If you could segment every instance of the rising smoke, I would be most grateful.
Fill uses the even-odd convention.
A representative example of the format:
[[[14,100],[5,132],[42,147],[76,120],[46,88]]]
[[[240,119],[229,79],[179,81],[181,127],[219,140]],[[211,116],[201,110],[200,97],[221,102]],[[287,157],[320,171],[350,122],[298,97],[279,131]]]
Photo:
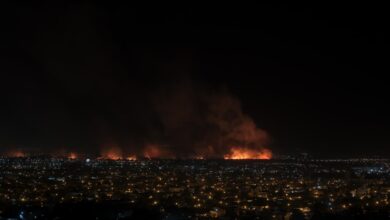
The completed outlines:
[[[204,86],[197,85],[188,80],[172,85],[166,85],[162,88],[156,89],[144,98],[143,108],[138,111],[129,109],[128,113],[134,119],[125,119],[119,116],[116,108],[111,110],[111,115],[118,117],[118,121],[123,121],[127,123],[127,127],[113,123],[113,119],[99,120],[105,116],[95,112],[95,115],[99,115],[98,119],[99,125],[94,133],[94,141],[97,145],[87,148],[82,146],[69,148],[53,149],[46,151],[51,154],[73,158],[77,155],[84,155],[97,149],[97,156],[104,159],[141,158],[211,158],[240,159],[268,159],[273,155],[266,148],[268,144],[268,134],[263,130],[258,128],[252,119],[247,115],[243,113],[239,100],[224,89],[211,89]],[[13,150],[7,154],[20,156],[24,152]],[[142,112],[148,117],[137,116]]]
[[[225,89],[215,90],[196,85],[188,81],[158,91],[152,100],[160,123],[160,135],[158,140],[153,140],[164,154],[163,156],[169,157],[200,158],[220,158],[229,153],[232,147],[239,147],[256,151],[261,151],[268,143],[268,136],[266,132],[258,128],[252,119],[247,115],[242,112],[241,105],[238,99],[233,96]]]
[[[264,130],[259,129],[251,118],[242,111],[239,100],[224,89],[216,89],[216,85],[206,85],[198,81],[183,79],[182,75],[198,75],[196,62],[200,60],[195,49],[164,48],[160,49],[135,48],[127,37],[120,34],[121,29],[112,32],[112,37],[105,34],[106,19],[115,19],[110,17],[102,17],[97,8],[80,6],[70,10],[65,10],[56,24],[56,28],[46,29],[46,23],[55,11],[42,8],[42,16],[38,16],[33,29],[45,29],[40,36],[33,39],[30,52],[33,56],[21,65],[12,66],[11,70],[15,70],[9,88],[18,88],[18,93],[12,93],[12,101],[9,105],[15,108],[2,126],[3,130],[0,145],[0,152],[8,152],[12,155],[23,155],[18,149],[33,152],[44,152],[56,155],[66,155],[73,158],[77,155],[95,154],[99,157],[113,159],[130,157],[197,158],[222,158],[233,149],[241,148],[257,151],[267,146],[268,136]],[[123,44],[117,42],[127,42]]]

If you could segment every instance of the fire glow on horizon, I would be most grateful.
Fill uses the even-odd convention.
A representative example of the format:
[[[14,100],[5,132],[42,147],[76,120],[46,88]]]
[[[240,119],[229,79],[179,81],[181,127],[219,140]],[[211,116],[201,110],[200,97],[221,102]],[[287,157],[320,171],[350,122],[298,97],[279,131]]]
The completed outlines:
[[[123,158],[122,151],[120,148],[116,147],[111,147],[104,149],[101,153],[101,157],[97,159],[104,159],[115,160],[119,160]]]
[[[137,160],[137,157],[133,155],[129,155],[131,156],[126,157],[126,160],[131,160],[132,161]]]
[[[78,157],[78,156],[75,152],[71,152],[70,154],[69,152],[68,159],[72,160],[76,160]]]
[[[243,147],[232,147],[229,153],[224,155],[224,159],[238,160],[251,159],[257,159],[268,160],[272,158],[272,152],[268,149],[262,148],[264,149],[256,150]]]
[[[5,154],[5,155],[9,157],[18,157],[18,158],[22,157],[26,157],[26,155],[23,151],[19,150],[13,150],[8,152]]]
[[[97,159],[108,160],[129,160],[133,161],[138,159],[137,158],[135,155],[129,155],[125,156],[121,148],[117,147],[108,147],[110,148],[106,148],[101,151],[101,156]]]

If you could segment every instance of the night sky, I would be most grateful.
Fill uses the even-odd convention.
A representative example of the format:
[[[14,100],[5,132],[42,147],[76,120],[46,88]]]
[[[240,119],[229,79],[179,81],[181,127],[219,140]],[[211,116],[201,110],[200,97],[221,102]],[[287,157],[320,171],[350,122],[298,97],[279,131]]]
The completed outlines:
[[[138,147],[150,143],[157,143],[180,155],[195,153],[197,145],[214,143],[213,134],[218,135],[208,117],[212,108],[223,112],[226,101],[233,113],[253,121],[257,126],[256,131],[267,134],[267,140],[261,140],[261,144],[278,154],[294,154],[306,152],[318,157],[390,156],[390,124],[387,80],[386,76],[389,72],[388,57],[388,27],[389,15],[386,7],[378,5],[204,5],[152,5],[146,6],[88,3],[71,4],[65,1],[48,2],[44,3],[28,3],[2,7],[2,25],[0,71],[0,150],[5,151],[17,148],[50,151],[66,149],[95,154],[101,147],[114,145],[136,151]]]

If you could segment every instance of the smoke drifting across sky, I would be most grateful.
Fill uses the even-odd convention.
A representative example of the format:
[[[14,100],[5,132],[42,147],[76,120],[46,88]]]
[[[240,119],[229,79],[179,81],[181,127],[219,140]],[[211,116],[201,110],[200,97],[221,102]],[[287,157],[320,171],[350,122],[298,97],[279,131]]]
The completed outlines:
[[[71,112],[82,109],[86,111],[82,116],[72,118],[73,120],[48,127],[39,127],[43,124],[31,125],[42,128],[34,132],[38,135],[32,145],[25,141],[24,146],[15,144],[17,150],[32,150],[36,147],[49,153],[62,154],[71,151],[90,153],[95,153],[108,158],[126,157],[126,155],[135,155],[143,157],[186,158],[202,157],[207,158],[220,158],[229,152],[232,147],[243,147],[255,150],[260,150],[267,145],[268,137],[266,132],[258,128],[251,118],[243,113],[238,99],[228,93],[226,89],[211,89],[204,86],[196,85],[190,80],[186,80],[173,84],[167,84],[148,93],[140,93],[136,95],[135,101],[122,94],[113,97],[121,99],[116,101],[98,96],[82,104],[67,105],[66,111],[55,112],[54,116],[51,108],[41,110],[48,114],[48,122],[61,120],[55,117],[58,113],[71,118]],[[79,145],[66,145],[73,142],[79,142]],[[61,135],[61,139],[53,140],[57,135]],[[71,130],[82,132],[77,134]],[[47,131],[53,127],[53,132]],[[134,90],[135,94],[141,90]],[[59,134],[58,130],[65,131]],[[45,133],[36,133],[46,131]]]
[[[143,109],[135,106],[136,111],[131,111],[121,117],[122,107],[112,110],[117,122],[121,122],[118,128],[113,122],[104,119],[105,123],[100,124],[98,132],[100,137],[99,150],[102,156],[108,158],[125,157],[129,155],[152,158],[156,157],[165,158],[220,158],[229,153],[232,147],[243,147],[260,152],[268,143],[268,136],[266,132],[258,128],[251,118],[243,113],[239,100],[230,94],[224,89],[209,89],[204,86],[196,85],[188,79],[176,84],[172,84],[156,89],[143,99],[143,106],[148,106]]]
[[[268,138],[266,132],[258,128],[251,118],[243,113],[241,107],[240,102],[226,91],[215,91],[196,86],[187,81],[171,88],[166,88],[153,98],[161,127],[161,143],[166,142],[167,146],[171,146],[170,151],[181,157],[201,156],[204,157],[219,157],[229,152],[229,149],[234,146],[243,146],[254,149],[260,149],[267,144]]]
[[[223,142],[236,142],[220,128],[226,125],[218,122],[219,118],[208,118],[204,114],[214,115],[215,109],[224,102],[233,103],[240,99],[243,112],[251,116],[257,124],[272,135],[272,151],[278,154],[298,154],[305,151],[315,157],[332,157],[389,156],[390,107],[388,103],[388,88],[385,71],[389,69],[387,62],[386,13],[377,13],[377,7],[354,5],[354,11],[350,5],[334,7],[321,4],[302,7],[296,4],[265,4],[252,7],[237,4],[209,7],[191,5],[180,10],[163,2],[163,7],[138,6],[128,2],[123,3],[73,2],[59,0],[36,3],[9,1],[10,6],[4,7],[0,52],[0,152],[18,148],[39,151],[77,151],[100,154],[101,148],[110,146],[136,151],[147,145],[149,155],[157,154],[153,146],[159,144],[182,155],[196,153],[196,147],[205,150],[203,141],[216,145],[209,152],[225,151],[219,148]],[[188,112],[187,105],[177,110],[177,119],[172,119],[169,103],[189,102],[202,107]],[[195,119],[188,120],[189,116],[201,119],[205,127],[223,138],[211,139],[197,131],[202,129]],[[185,150],[181,146],[186,135],[195,142]],[[182,122],[194,125],[193,133],[179,128]],[[250,125],[250,118],[239,113],[241,124]],[[183,137],[173,138],[179,129]],[[218,88],[225,85],[230,93]],[[363,10],[372,16],[361,16]],[[184,93],[179,98],[175,91]]]
[[[98,8],[86,7],[82,4],[57,13],[44,7],[40,9],[40,15],[22,23],[20,35],[30,35],[29,41],[23,41],[26,46],[21,50],[15,50],[22,42],[16,41],[13,50],[18,52],[10,53],[4,65],[9,75],[2,88],[7,99],[3,105],[12,107],[3,119],[0,145],[3,151],[20,150],[54,153],[72,151],[108,155],[113,153],[126,155],[130,154],[169,157],[221,157],[229,151],[229,147],[242,146],[254,149],[264,147],[267,143],[267,134],[256,126],[252,119],[243,113],[239,101],[218,83],[207,83],[202,80],[191,78],[198,73],[196,50],[192,48],[181,48],[141,47],[135,47],[114,29],[109,33],[102,31],[109,27],[114,27],[100,17]],[[45,18],[58,17],[55,24]],[[24,13],[34,13],[26,10]],[[18,88],[15,93],[12,88]]]

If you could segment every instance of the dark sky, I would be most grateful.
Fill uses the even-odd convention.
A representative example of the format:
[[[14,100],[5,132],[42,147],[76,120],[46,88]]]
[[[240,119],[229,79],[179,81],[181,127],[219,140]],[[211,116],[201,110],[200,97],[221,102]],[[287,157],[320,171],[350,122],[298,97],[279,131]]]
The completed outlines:
[[[92,153],[104,144],[136,147],[150,139],[169,145],[184,145],[185,141],[177,141],[172,132],[168,134],[159,114],[161,108],[155,106],[168,106],[169,112],[180,114],[189,106],[198,109],[209,94],[226,94],[240,101],[243,114],[250,116],[259,128],[267,132],[270,138],[266,145],[279,154],[307,152],[319,157],[380,155],[390,157],[389,138],[390,123],[388,97],[388,25],[389,17],[386,7],[378,5],[321,5],[300,5],[292,4],[270,5],[155,5],[146,6],[88,3],[69,4],[66,0],[46,3],[28,3],[2,7],[2,25],[0,71],[0,145],[1,149],[24,148],[51,150],[66,148]],[[189,103],[175,103],[177,94],[192,94]],[[190,129],[191,142],[200,133]],[[172,148],[181,152],[188,150],[181,146]],[[184,126],[190,127],[198,119],[193,119]]]

